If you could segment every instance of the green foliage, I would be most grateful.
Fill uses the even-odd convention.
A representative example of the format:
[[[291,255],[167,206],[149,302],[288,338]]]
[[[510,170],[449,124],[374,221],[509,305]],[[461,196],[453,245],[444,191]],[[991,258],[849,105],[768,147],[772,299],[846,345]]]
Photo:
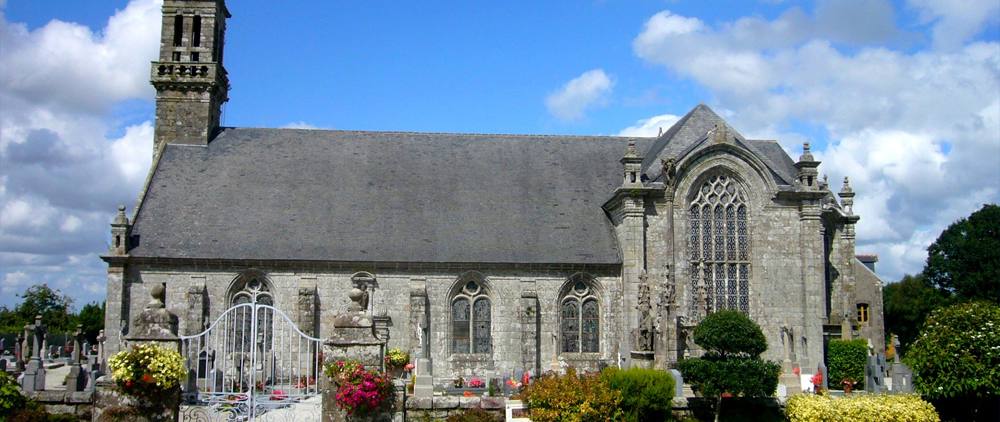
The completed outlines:
[[[503,418],[488,412],[480,408],[471,408],[460,414],[454,414],[449,416],[446,420],[446,422],[499,422],[503,421]]]
[[[914,372],[914,385],[918,392],[929,398],[951,398],[966,397],[987,398],[1000,396],[1000,306],[984,302],[972,302],[943,308],[933,312],[924,325],[919,336],[906,356],[906,362]]]
[[[735,396],[750,397],[771,397],[776,390],[781,369],[778,363],[755,358],[737,357],[724,358],[714,357],[684,359],[678,363],[678,369],[683,374],[684,380],[705,397],[714,397],[726,392]]]
[[[708,315],[694,330],[694,342],[711,354],[717,354],[723,357],[730,356],[757,357],[767,349],[767,342],[759,326],[742,313],[734,310],[722,310]]]
[[[791,422],[810,422],[814,421],[835,422],[850,422],[861,421],[884,422],[936,422],[940,420],[934,406],[915,395],[876,395],[858,394],[836,398],[825,395],[801,394],[790,397],[786,406],[786,415]]]
[[[24,408],[28,401],[26,397],[22,395],[14,378],[4,371],[0,371],[0,420],[12,415],[16,411]]]
[[[622,397],[621,407],[623,412],[623,419],[627,421],[663,421],[669,419],[671,410],[672,398],[674,394],[674,381],[669,373],[661,370],[633,368],[623,370],[611,367],[601,372],[601,380],[611,388],[620,392]]]
[[[101,304],[91,303],[84,305],[76,316],[76,323],[81,325],[86,337],[89,342],[94,343],[100,331],[104,326],[105,303],[102,302]]]
[[[517,397],[526,402],[531,410],[531,420],[538,422],[557,422],[614,421],[622,420],[623,414],[621,407],[621,393],[611,388],[601,380],[599,374],[578,375],[573,368],[569,368],[564,376],[551,374],[540,377],[526,387]]]
[[[842,389],[842,381],[849,379],[858,383],[856,388],[862,390],[868,353],[867,340],[863,339],[847,340],[834,339],[829,342],[827,353],[827,362],[829,378],[829,385],[831,389]]]
[[[924,274],[931,284],[943,290],[954,292],[960,298],[970,300],[985,300],[995,303],[1000,303],[1000,206],[993,204],[987,204],[967,218],[961,219],[951,225],[941,233],[937,240],[928,247],[928,256]]]
[[[887,333],[897,334],[901,346],[896,352],[903,356],[908,348],[917,337],[920,328],[925,321],[927,316],[934,310],[949,304],[951,295],[933,287],[921,273],[915,276],[905,275],[900,282],[887,284],[883,289],[883,296],[885,329]]]

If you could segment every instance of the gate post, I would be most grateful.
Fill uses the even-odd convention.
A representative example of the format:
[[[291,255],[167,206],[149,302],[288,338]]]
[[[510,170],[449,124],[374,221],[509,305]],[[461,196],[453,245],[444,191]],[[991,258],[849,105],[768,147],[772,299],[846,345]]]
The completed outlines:
[[[126,339],[127,346],[150,343],[180,353],[180,340],[177,335],[178,320],[177,316],[167,310],[164,303],[165,289],[164,284],[156,284],[150,290],[151,300],[133,322],[130,334]],[[100,421],[102,413],[113,407],[134,407],[144,404],[132,397],[124,395],[115,390],[114,384],[109,375],[101,377],[98,381],[93,416],[93,421]],[[145,415],[156,421],[177,421],[179,413],[180,393],[179,389],[172,393],[173,397],[168,397],[163,400],[160,413],[155,415]]]
[[[366,368],[381,368],[385,350],[385,340],[377,337],[372,317],[361,304],[365,294],[360,289],[355,288],[348,294],[352,302],[347,311],[339,314],[334,319],[334,325],[331,337],[323,343],[323,355],[326,362],[344,359],[352,359],[360,361]],[[340,422],[345,420],[347,414],[336,407],[334,400],[335,388],[324,375],[322,385],[322,422]],[[384,415],[371,415],[370,420],[379,421],[391,419],[391,413]]]

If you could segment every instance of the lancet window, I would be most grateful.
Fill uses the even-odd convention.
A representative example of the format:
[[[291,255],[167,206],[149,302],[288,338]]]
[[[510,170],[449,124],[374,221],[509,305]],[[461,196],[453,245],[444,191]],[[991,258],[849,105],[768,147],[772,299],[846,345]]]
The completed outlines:
[[[689,303],[691,315],[701,315],[703,310],[709,312],[725,309],[738,310],[745,313],[749,313],[750,245],[750,235],[748,226],[749,214],[747,197],[736,181],[728,175],[712,175],[699,186],[688,209],[689,231],[689,253],[690,275]]]
[[[600,310],[598,300],[593,289],[584,280],[576,280],[568,291],[563,296],[560,302],[560,313],[561,351],[565,353],[594,353],[599,352]]]
[[[460,292],[453,297],[451,304],[452,328],[452,353],[467,353],[486,354],[491,353],[491,303],[489,298],[480,283],[474,280],[468,280],[462,287]]]

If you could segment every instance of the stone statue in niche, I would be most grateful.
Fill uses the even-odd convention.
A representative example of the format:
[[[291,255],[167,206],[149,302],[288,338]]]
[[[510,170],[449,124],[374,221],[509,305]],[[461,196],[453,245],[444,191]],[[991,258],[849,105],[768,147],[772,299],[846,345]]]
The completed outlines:
[[[784,360],[789,361],[793,360],[794,352],[794,337],[793,330],[786,321],[784,326],[781,327],[780,332],[782,342],[784,349]]]
[[[638,332],[636,338],[636,348],[640,351],[653,351],[653,339],[655,327],[654,315],[653,315],[647,274],[644,271],[639,277],[640,279],[637,310],[639,311],[639,323]]]
[[[664,183],[668,186],[675,186],[676,166],[675,158],[671,157],[660,161],[663,168],[662,172],[664,179]]]

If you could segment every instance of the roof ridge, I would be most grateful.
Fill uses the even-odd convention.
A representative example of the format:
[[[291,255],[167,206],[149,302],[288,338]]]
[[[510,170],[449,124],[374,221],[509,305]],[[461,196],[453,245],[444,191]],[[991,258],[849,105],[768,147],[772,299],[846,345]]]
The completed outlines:
[[[256,130],[279,131],[298,131],[321,132],[354,133],[365,134],[365,133],[378,134],[415,135],[425,135],[429,136],[440,135],[444,135],[478,137],[495,137],[499,136],[521,138],[567,138],[590,139],[596,138],[601,139],[619,139],[623,140],[634,139],[653,139],[656,137],[628,136],[606,135],[573,135],[551,134],[529,134],[507,133],[478,133],[456,132],[434,132],[400,131],[360,130],[338,129],[321,129],[287,128],[249,127],[226,127],[222,130]]]

